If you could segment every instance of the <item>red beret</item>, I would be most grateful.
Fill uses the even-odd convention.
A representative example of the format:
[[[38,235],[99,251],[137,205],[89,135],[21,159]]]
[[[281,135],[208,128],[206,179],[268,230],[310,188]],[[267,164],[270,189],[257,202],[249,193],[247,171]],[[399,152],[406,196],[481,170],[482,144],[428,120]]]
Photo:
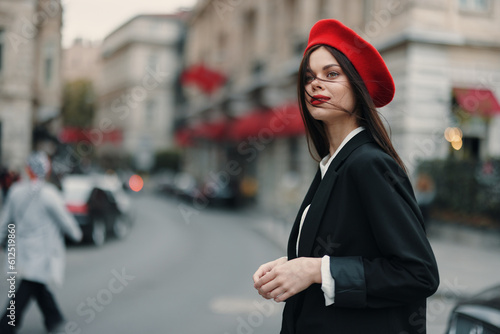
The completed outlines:
[[[395,92],[395,88],[393,79],[386,65],[379,52],[369,43],[363,39],[355,32],[337,20],[331,19],[325,19],[317,22],[311,29],[309,36],[308,44],[304,54],[313,46],[321,44],[333,47],[343,53],[351,62],[363,80],[376,107],[383,107],[393,100]]]

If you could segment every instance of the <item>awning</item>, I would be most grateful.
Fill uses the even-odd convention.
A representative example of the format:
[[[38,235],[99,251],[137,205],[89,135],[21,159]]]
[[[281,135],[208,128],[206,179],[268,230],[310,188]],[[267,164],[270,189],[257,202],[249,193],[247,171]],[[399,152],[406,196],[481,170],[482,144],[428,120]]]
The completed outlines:
[[[58,137],[61,142],[66,143],[72,143],[87,140],[87,138],[83,133],[82,129],[77,128],[65,127],[67,128],[63,128]]]
[[[258,135],[259,131],[266,126],[268,117],[268,110],[254,110],[236,119],[231,126],[228,135],[229,139],[239,141],[243,140],[250,137]]]
[[[182,147],[191,146],[194,142],[195,139],[207,140],[216,141],[221,141],[227,138],[227,133],[229,126],[229,121],[224,119],[220,120],[206,123],[201,123],[195,126],[187,127],[180,128],[175,131],[175,139],[177,144]]]
[[[118,144],[123,141],[123,136],[122,131],[117,129],[110,131],[105,132],[97,129],[84,129],[76,127],[64,127],[57,137],[63,143],[68,143],[89,142],[95,145],[98,145],[104,143],[109,143]]]
[[[194,137],[208,139],[216,141],[219,141],[225,138],[226,134],[226,130],[228,125],[228,121],[224,120],[221,120],[207,123],[203,123],[194,128],[192,132],[192,136]]]
[[[226,76],[222,73],[218,71],[209,68],[203,64],[195,64],[185,69],[181,76],[181,83],[184,85],[194,85],[201,89],[204,93],[208,94],[212,93],[222,86],[227,80]]]
[[[276,108],[271,122],[275,122],[277,124],[279,120],[283,126],[283,130],[277,132],[276,136],[293,136],[300,135],[305,133],[305,128],[299,107],[297,103],[289,103],[291,104],[286,104],[280,107]]]
[[[228,132],[230,139],[240,141],[252,137],[264,136],[283,137],[300,135],[306,132],[304,126],[298,105],[295,103],[290,103],[268,110],[255,110],[235,120],[231,127],[230,131]]]
[[[217,142],[226,141],[240,142],[254,138],[258,139],[273,137],[285,137],[296,136],[304,134],[305,130],[299,108],[296,103],[288,103],[272,109],[259,109],[251,111],[241,117],[234,119],[223,119],[203,123],[193,126],[180,128],[175,133],[175,138],[178,145],[182,147],[193,145],[195,139],[208,140]]]
[[[178,129],[175,133],[175,140],[178,146],[183,147],[191,146],[193,144],[192,137],[192,133],[191,135],[192,130],[187,128],[180,128],[182,129]]]
[[[473,115],[483,116],[490,117],[495,115],[500,114],[500,104],[491,90],[485,89],[459,88],[453,88],[453,93],[457,102],[461,108]]]

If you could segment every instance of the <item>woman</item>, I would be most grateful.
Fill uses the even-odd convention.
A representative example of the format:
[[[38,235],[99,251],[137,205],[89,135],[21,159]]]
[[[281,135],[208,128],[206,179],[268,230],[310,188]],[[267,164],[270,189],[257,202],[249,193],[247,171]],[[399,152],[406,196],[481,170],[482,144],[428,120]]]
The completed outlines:
[[[8,236],[8,253],[12,253],[11,248],[15,248],[15,263],[10,263],[13,267],[8,266],[6,273],[15,271],[14,279],[18,285],[15,294],[9,294],[9,299],[7,306],[14,305],[16,309],[12,312],[7,308],[0,321],[0,333],[4,334],[13,333],[20,327],[25,310],[32,298],[36,300],[44,317],[44,325],[48,332],[56,332],[63,324],[63,316],[52,294],[46,285],[50,283],[62,284],[64,272],[64,260],[65,256],[64,233],[77,242],[82,239],[82,233],[74,217],[67,211],[62,197],[56,187],[45,181],[50,171],[50,162],[46,154],[42,152],[35,152],[29,156],[26,170],[30,180],[15,184],[10,191],[0,217],[0,241]]]
[[[298,93],[300,107],[310,143],[318,157],[320,167],[300,208],[289,238],[288,256],[262,265],[254,274],[254,286],[262,297],[280,302],[286,301],[281,333],[378,333],[385,334],[426,333],[426,298],[435,292],[439,281],[436,261],[425,234],[422,217],[404,166],[392,145],[376,109],[387,104],[392,100],[395,90],[393,80],[382,58],[376,49],[339,21],[329,19],[319,21],[313,26],[299,71]]]

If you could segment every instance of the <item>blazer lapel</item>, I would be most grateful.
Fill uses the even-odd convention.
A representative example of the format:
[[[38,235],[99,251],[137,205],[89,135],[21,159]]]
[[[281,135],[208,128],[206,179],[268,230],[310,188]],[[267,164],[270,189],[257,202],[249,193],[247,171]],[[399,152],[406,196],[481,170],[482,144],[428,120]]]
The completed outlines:
[[[298,256],[310,256],[312,251],[316,236],[324,214],[324,212],[330,199],[330,195],[338,176],[337,171],[343,163],[353,151],[362,145],[374,141],[367,130],[364,130],[351,139],[341,150],[332,162],[312,198],[311,205],[303,225],[300,237]],[[301,208],[300,215],[302,214],[303,210],[307,205],[303,203]],[[290,254],[290,241],[287,249]],[[295,236],[295,241],[297,240],[297,236]],[[300,216],[298,220],[300,224]],[[295,224],[297,226],[297,218]],[[297,235],[298,233],[298,225],[297,227]],[[295,247],[292,247],[294,252]],[[308,195],[312,188],[312,185]]]
[[[304,199],[299,210],[297,215],[289,237],[287,251],[288,259],[292,259],[297,257],[296,250],[296,246],[300,224],[301,218],[303,213],[305,209],[311,202],[321,181],[321,172],[319,168]]]

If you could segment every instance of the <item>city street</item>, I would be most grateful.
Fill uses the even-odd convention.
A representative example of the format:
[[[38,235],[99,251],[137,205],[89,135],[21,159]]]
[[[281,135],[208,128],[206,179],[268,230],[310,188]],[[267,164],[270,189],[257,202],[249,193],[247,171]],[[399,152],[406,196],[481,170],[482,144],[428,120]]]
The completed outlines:
[[[234,212],[193,206],[168,197],[155,195],[146,191],[133,196],[138,218],[132,232],[124,241],[111,240],[99,249],[88,245],[73,245],[68,247],[66,281],[63,287],[53,289],[67,319],[66,328],[61,333],[79,334],[83,333],[102,334],[127,333],[180,334],[208,333],[221,334],[265,334],[278,333],[283,305],[261,299],[253,288],[251,276],[261,263],[283,256],[289,227],[271,221],[259,212]],[[434,229],[430,239],[439,264],[441,283],[438,292],[428,300],[427,317],[427,334],[443,334],[450,311],[458,300],[495,284],[500,273],[498,263],[500,248],[472,244],[458,243],[438,235]],[[19,334],[44,334],[40,312],[33,302]],[[3,277],[0,286],[1,305],[3,309],[7,293],[7,282]]]
[[[133,230],[127,239],[120,241],[110,241],[101,248],[89,246],[69,246],[67,254],[66,282],[63,287],[54,290],[67,321],[66,328],[62,333],[122,334],[153,333],[174,333],[178,334],[209,333],[231,334],[236,333],[275,333],[279,331],[282,306],[260,298],[253,288],[252,274],[261,263],[284,255],[281,249],[240,220],[233,213],[201,208],[197,210],[171,199],[145,194],[138,194],[133,197],[137,208],[137,220]],[[24,334],[44,334],[40,312],[32,302],[20,332]],[[2,309],[7,295],[7,282],[3,279],[0,290]]]
[[[324,306],[320,290],[310,289],[290,304],[283,321],[314,332],[370,332],[374,334],[486,332],[488,326],[500,326],[489,307],[497,301],[500,285],[500,1],[340,1],[134,0],[128,1],[0,0],[0,241],[0,316],[9,311],[19,334],[279,334],[285,304],[263,299],[254,288],[253,275],[260,265],[287,255],[288,240],[295,220],[291,246],[301,256],[332,255],[332,262],[314,260],[313,282],[323,281],[327,301],[333,277],[333,305]],[[270,289],[295,292],[310,261],[298,259],[306,265],[283,267]],[[55,327],[62,321],[42,281],[62,282],[51,290],[65,318],[60,329],[47,333],[41,308],[32,300],[22,319],[16,314],[31,294],[37,297],[47,317],[47,327]],[[2,320],[0,334],[8,333]],[[67,233],[65,258],[63,233]],[[87,240],[79,245],[68,240]]]

